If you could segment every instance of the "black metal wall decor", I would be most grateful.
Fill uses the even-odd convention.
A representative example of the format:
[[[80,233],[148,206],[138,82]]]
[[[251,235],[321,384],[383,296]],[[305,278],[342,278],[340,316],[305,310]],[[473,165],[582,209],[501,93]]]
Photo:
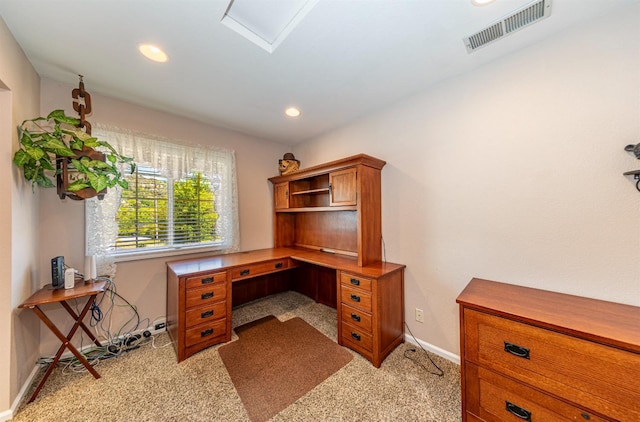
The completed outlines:
[[[638,159],[640,159],[640,143],[636,144],[632,144],[625,146],[624,150],[631,153]],[[623,175],[628,176],[633,176],[636,181],[636,189],[640,192],[640,170],[634,170],[623,173]]]

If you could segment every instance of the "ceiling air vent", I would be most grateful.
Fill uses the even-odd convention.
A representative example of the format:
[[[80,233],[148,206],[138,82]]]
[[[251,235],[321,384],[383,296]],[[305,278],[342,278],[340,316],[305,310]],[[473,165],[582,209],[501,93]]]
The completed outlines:
[[[474,34],[463,39],[468,53],[472,52],[529,25],[547,17],[551,14],[551,6],[552,0],[537,0],[526,5],[484,29]]]

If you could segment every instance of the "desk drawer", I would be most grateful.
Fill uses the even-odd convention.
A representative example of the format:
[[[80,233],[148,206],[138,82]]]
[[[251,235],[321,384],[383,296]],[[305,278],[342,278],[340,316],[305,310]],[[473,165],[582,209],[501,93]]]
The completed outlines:
[[[370,279],[346,273],[341,273],[341,284],[347,286],[356,287],[365,290],[369,292],[371,291],[371,286],[372,282]]]
[[[227,272],[220,272],[222,273],[208,274],[195,277],[190,277],[186,279],[185,285],[186,289],[196,288],[201,287],[207,286],[218,283],[225,283],[226,279]]]
[[[346,322],[368,333],[372,333],[372,318],[370,314],[343,304],[342,303],[341,310],[342,308],[341,317],[343,322]]]
[[[194,327],[186,330],[185,337],[185,342],[187,348],[198,343],[210,340],[219,337],[224,337],[226,334],[226,318],[219,320],[213,321],[203,324]]]
[[[247,278],[279,271],[289,268],[289,258],[274,260],[270,261],[247,265],[235,268],[231,272],[232,280],[237,280]]]
[[[200,288],[187,290],[185,295],[186,297],[185,306],[187,310],[191,308],[224,300],[226,297],[226,284],[213,284]]]
[[[373,338],[371,334],[342,322],[342,334],[343,342],[347,343],[356,350],[362,349],[366,352],[371,353],[373,349],[372,346],[373,342]]]
[[[226,301],[218,302],[201,307],[192,309],[186,311],[186,326],[187,328],[213,320],[224,318],[227,310]]]
[[[640,409],[637,404],[640,400],[640,355],[522,323],[465,308],[464,314],[466,338],[465,343],[465,353],[466,359],[485,367],[531,385],[618,420],[640,420]]]
[[[485,421],[510,421],[527,420],[545,422],[578,421],[603,422],[604,420],[584,409],[579,408],[554,398],[520,383],[470,363],[467,363],[465,373],[465,383],[467,403],[467,410]]]
[[[343,285],[340,290],[341,292],[341,302],[349,305],[353,307],[367,312],[371,312],[372,308],[372,297],[370,293]]]

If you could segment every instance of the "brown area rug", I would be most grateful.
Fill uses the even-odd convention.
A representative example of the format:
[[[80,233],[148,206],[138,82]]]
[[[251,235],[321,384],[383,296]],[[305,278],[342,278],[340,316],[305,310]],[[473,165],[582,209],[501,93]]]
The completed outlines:
[[[348,363],[354,357],[347,351],[300,318],[295,318],[282,322],[272,315],[235,328],[239,339],[217,349],[249,416],[253,422],[266,421],[287,407]]]

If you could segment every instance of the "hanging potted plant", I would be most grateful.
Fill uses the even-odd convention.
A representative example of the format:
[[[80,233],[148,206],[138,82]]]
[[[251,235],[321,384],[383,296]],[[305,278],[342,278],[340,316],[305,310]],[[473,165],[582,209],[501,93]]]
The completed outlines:
[[[131,174],[136,170],[132,158],[120,155],[107,141],[101,141],[80,129],[81,120],[65,115],[64,110],[54,110],[48,116],[25,120],[18,129],[20,148],[13,157],[14,164],[23,169],[25,178],[31,182],[33,188],[39,186],[48,188],[57,186],[61,198],[67,196],[73,199],[84,199],[94,196],[101,198],[106,193],[106,189],[118,185],[126,189],[129,185],[117,165],[122,164],[130,164]],[[52,173],[57,179],[55,184],[50,176]]]

